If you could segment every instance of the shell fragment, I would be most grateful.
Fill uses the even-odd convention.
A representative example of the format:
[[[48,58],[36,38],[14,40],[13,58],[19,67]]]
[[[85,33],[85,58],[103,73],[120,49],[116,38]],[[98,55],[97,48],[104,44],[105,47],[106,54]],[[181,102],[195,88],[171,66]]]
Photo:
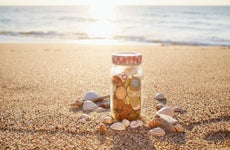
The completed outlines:
[[[110,127],[111,129],[116,130],[125,130],[125,125],[123,123],[117,122],[115,123],[113,123]]]
[[[155,136],[164,136],[165,135],[165,131],[159,127],[156,128],[152,129],[148,132],[152,135]]]

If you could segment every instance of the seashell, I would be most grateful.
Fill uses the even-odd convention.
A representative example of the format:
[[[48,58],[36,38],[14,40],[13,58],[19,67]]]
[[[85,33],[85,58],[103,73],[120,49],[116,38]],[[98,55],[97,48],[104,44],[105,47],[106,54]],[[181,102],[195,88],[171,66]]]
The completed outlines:
[[[105,125],[104,124],[100,124],[99,129],[100,134],[105,134],[107,131],[107,129]]]
[[[123,123],[117,122],[115,123],[113,123],[110,127],[111,129],[116,130],[125,130],[125,125]]]
[[[125,119],[123,121],[122,119],[122,123],[126,126],[124,127],[128,127],[130,125],[130,121],[126,119]]]
[[[94,103],[91,101],[85,101],[83,105],[83,110],[86,111],[93,110],[99,107]]]
[[[122,87],[118,87],[115,92],[116,97],[119,99],[124,99],[126,97],[127,93],[126,88],[121,86]]]
[[[174,107],[173,110],[175,112],[183,113],[184,111],[182,108],[178,107]]]
[[[82,107],[84,102],[82,101],[76,101],[76,102],[71,104],[72,107],[74,108],[78,108]]]
[[[156,105],[156,110],[159,110],[165,106],[161,103],[160,103]]]
[[[122,81],[119,76],[113,76],[112,79],[113,84],[117,86],[122,86]]]
[[[100,113],[106,111],[106,109],[101,107],[99,107],[94,110],[98,113]]]
[[[169,130],[170,131],[175,131],[174,125],[178,123],[178,121],[172,117],[164,114],[158,114],[156,115],[154,120],[158,122],[160,126],[162,126]]]
[[[131,121],[130,126],[132,128],[136,128],[142,126],[143,126],[143,122],[139,120],[135,121]]]
[[[174,112],[172,108],[168,107],[164,107],[157,111],[157,114],[163,114],[173,117],[174,116]]]
[[[164,95],[162,93],[158,93],[155,95],[155,99],[160,100],[165,100],[166,99]]]
[[[174,127],[175,128],[177,132],[184,132],[184,129],[181,124],[178,124],[174,125]]]
[[[148,132],[152,135],[155,136],[164,136],[165,135],[165,131],[159,127],[156,128],[152,129]]]
[[[103,120],[102,122],[106,124],[110,124],[114,122],[113,118],[109,116],[106,116]]]
[[[151,121],[148,123],[149,127],[154,128],[159,126],[159,123],[157,121],[153,120],[154,121]]]
[[[89,115],[85,114],[82,114],[79,119],[83,119],[87,121],[90,120]]]
[[[84,101],[89,100],[90,100],[94,99],[98,97],[98,94],[94,91],[88,91],[85,95],[83,99]]]
[[[133,76],[131,80],[129,88],[134,91],[136,91],[140,90],[141,85],[141,81],[140,77],[135,77]]]

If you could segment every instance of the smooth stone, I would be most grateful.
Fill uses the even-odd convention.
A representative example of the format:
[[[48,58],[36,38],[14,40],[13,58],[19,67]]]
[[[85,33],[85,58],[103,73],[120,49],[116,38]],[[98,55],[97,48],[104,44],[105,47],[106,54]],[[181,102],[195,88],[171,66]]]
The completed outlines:
[[[157,114],[163,114],[173,117],[174,116],[174,112],[172,108],[168,107],[164,107],[157,111]]]
[[[99,107],[94,103],[91,101],[85,101],[83,105],[83,110],[86,111],[93,110]]]
[[[135,121],[131,121],[130,124],[131,129],[132,128],[136,128],[140,126],[139,122]]]
[[[184,129],[181,124],[178,124],[174,125],[174,127],[175,128],[177,132],[184,132]]]
[[[130,121],[126,119],[125,119],[123,121],[122,119],[122,123],[126,126],[124,127],[128,127],[130,125]]]
[[[86,121],[90,120],[89,115],[85,114],[82,114],[79,119],[85,119]]]
[[[106,124],[110,124],[114,122],[113,118],[109,116],[106,116],[103,120],[102,122]]]
[[[164,95],[162,93],[158,93],[155,95],[155,99],[160,100],[165,100],[166,99]]]
[[[165,135],[165,131],[159,127],[157,127],[155,128],[150,130],[149,133],[154,136],[164,136]]]
[[[98,97],[98,94],[94,91],[90,91],[86,92],[86,93],[83,99],[83,100],[87,101],[88,100],[89,101]]]
[[[94,110],[98,113],[99,113],[103,112],[107,109],[100,107],[99,107]]]
[[[175,112],[183,113],[184,111],[182,108],[178,107],[174,107],[173,110]]]
[[[125,130],[125,125],[124,124],[120,122],[115,122],[117,123],[113,123],[110,127],[111,129],[116,130]]]

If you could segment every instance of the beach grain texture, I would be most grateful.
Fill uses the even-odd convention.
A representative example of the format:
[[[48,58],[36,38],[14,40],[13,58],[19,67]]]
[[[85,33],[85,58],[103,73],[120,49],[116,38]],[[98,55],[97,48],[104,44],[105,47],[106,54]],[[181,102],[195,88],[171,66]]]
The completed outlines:
[[[226,149],[230,148],[230,47],[177,46],[125,45],[88,45],[66,44],[0,44],[0,149],[107,149],[222,149]],[[97,130],[104,117],[110,114],[109,110],[101,113],[93,112],[87,112],[90,117],[90,121],[82,122],[78,122],[78,118],[84,113],[79,109],[70,109],[70,104],[77,100],[81,100],[87,90],[93,90],[97,92],[101,95],[107,95],[110,91],[110,84],[111,54],[114,52],[125,52],[123,51],[140,52],[143,54],[143,61],[142,65],[144,73],[143,98],[143,113],[149,121],[153,119],[156,113],[155,107],[157,102],[154,98],[155,94],[159,92],[164,93],[167,99],[167,105],[172,107],[179,106],[187,111],[183,114],[178,114],[177,118],[181,124],[185,129],[185,133],[168,133],[163,137],[152,137],[148,132],[150,129],[146,127],[135,129],[129,128],[124,131],[115,131],[108,129],[105,135],[101,135]]]

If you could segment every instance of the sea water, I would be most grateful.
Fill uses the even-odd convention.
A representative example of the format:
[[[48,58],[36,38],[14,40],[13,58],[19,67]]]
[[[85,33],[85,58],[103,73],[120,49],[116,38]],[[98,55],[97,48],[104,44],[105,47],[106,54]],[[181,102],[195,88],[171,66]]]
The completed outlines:
[[[88,6],[45,6],[41,7],[29,6],[25,7],[19,6],[0,6],[0,42],[15,42],[19,41],[28,42],[48,42],[57,41],[61,42],[74,41],[92,41],[101,42],[111,41],[115,41],[119,43],[131,42],[146,43],[175,44],[202,45],[230,46],[230,6],[119,6],[112,8],[96,8]]]

